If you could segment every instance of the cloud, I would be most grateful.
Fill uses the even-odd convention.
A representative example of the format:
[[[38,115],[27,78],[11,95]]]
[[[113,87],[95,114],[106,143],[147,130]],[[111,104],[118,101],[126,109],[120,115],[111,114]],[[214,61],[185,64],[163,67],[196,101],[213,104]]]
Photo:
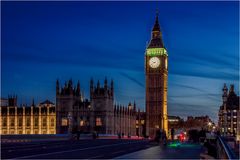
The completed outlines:
[[[130,80],[139,86],[143,88],[145,87],[145,85],[137,79],[132,77],[127,74],[123,72],[119,72],[119,74],[126,78]]]

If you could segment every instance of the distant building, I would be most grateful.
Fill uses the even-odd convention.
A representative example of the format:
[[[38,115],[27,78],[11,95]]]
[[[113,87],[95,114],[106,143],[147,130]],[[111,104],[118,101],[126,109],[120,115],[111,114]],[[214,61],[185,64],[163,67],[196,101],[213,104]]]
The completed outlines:
[[[8,98],[8,105],[6,106],[1,104],[0,111],[0,134],[4,135],[9,134],[54,134],[56,133],[55,129],[56,125],[56,118],[55,107],[53,103],[47,100],[43,102],[36,106],[35,106],[34,102],[31,106],[25,106],[17,107],[17,96],[13,96]]]
[[[215,124],[213,122],[209,117],[210,116],[205,115],[207,116],[198,116],[194,117],[192,116],[188,116],[187,119],[184,123],[184,128],[189,129],[187,130],[191,129],[193,129],[202,130],[200,129],[212,130],[212,128]]]
[[[114,88],[112,80],[109,86],[106,78],[103,86],[100,86],[100,82],[98,81],[96,87],[94,84],[93,79],[91,79],[90,84],[90,102],[86,98],[84,101],[81,91],[79,81],[76,87],[73,86],[72,80],[69,80],[68,83],[65,83],[65,86],[60,89],[59,81],[57,81],[56,86],[56,103],[57,125],[57,133],[66,133],[78,131],[85,132],[91,132],[95,131],[99,133],[106,134],[116,134],[120,133],[126,135],[136,135],[136,120],[140,112],[137,112],[135,102],[132,106],[131,102],[127,107],[120,105],[114,105]]]
[[[236,136],[239,141],[240,137],[240,113],[239,100],[239,96],[237,96],[234,90],[234,85],[230,85],[230,88],[229,93],[226,84],[224,84],[222,97],[223,103],[220,107],[219,112],[219,119],[218,123],[220,131],[222,135],[236,135]]]
[[[183,119],[178,116],[168,116],[168,127],[169,129],[174,128],[174,129],[183,128],[184,123],[184,119]]]

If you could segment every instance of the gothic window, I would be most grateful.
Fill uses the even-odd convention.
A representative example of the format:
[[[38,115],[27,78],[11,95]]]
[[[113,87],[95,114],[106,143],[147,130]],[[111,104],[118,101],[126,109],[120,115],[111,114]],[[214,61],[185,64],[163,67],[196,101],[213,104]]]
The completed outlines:
[[[42,126],[45,126],[43,127],[47,126],[47,120],[48,119],[44,118],[42,120]]]
[[[51,118],[51,125],[53,128],[54,124],[54,118]]]
[[[154,96],[151,95],[150,98],[151,102],[152,101],[154,100]]]
[[[80,126],[84,126],[84,120],[80,120]]]
[[[23,120],[24,119],[20,118],[18,120],[18,126],[22,126],[22,122]]]
[[[2,121],[2,124],[5,128],[7,125],[7,118],[4,117]]]
[[[38,125],[38,118],[36,116],[34,119],[34,126],[37,127]]]
[[[68,119],[66,118],[62,118],[62,124],[61,122],[62,126],[67,126],[68,124]]]
[[[102,121],[100,117],[97,117],[96,120],[96,126],[102,126]]]
[[[28,126],[29,128],[31,121],[29,117],[27,118],[26,119],[26,126]]]
[[[14,126],[14,118],[11,118],[10,121],[10,126]]]

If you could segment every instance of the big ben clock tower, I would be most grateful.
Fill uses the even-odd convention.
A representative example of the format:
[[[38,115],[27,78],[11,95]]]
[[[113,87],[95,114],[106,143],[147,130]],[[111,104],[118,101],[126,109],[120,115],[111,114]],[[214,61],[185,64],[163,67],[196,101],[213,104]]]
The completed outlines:
[[[146,84],[146,119],[147,135],[152,138],[156,137],[156,132],[161,129],[166,131],[166,134],[168,134],[168,129],[167,106],[167,95],[168,73],[168,55],[163,43],[162,36],[158,20],[158,15],[157,13],[154,26],[152,30],[151,39],[150,43],[149,43],[145,53],[145,62]]]

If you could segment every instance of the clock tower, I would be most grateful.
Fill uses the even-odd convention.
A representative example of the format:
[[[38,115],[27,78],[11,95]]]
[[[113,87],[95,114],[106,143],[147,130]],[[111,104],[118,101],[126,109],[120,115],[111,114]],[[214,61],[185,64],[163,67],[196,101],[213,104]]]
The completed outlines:
[[[156,137],[156,132],[160,130],[165,130],[166,134],[168,134],[168,129],[167,106],[167,95],[168,73],[168,56],[166,48],[164,46],[158,20],[158,15],[157,13],[154,26],[152,30],[151,40],[146,49],[145,57],[146,91],[146,119],[147,135],[152,138]]]

